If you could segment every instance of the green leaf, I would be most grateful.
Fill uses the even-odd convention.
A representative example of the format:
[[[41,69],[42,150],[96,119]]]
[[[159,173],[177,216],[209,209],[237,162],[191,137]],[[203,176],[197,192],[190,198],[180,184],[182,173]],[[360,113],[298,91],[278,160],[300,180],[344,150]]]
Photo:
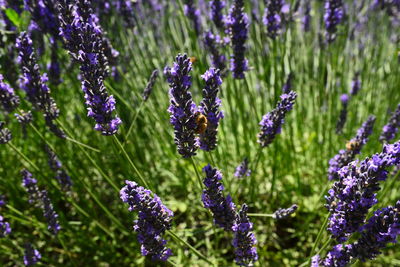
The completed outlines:
[[[5,13],[8,18],[13,24],[19,28],[21,24],[21,19],[16,11],[10,8],[7,8],[5,11]]]

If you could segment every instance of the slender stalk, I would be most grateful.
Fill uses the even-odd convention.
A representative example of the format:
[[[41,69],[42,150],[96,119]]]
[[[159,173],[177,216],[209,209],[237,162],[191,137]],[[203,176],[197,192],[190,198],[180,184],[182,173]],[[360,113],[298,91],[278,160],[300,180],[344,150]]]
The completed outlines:
[[[35,171],[40,172],[40,170],[35,163],[34,163],[23,153],[16,147],[11,143],[11,141],[7,143],[10,147],[26,161],[34,170],[35,168]]]
[[[125,139],[122,145],[125,146],[132,131],[134,125],[143,107],[145,102],[142,100],[139,107],[136,112],[132,121],[126,135],[125,134]]]
[[[113,135],[115,141],[121,150],[131,166],[133,170],[134,170],[141,181],[148,189],[151,189],[149,185],[145,179],[143,177],[137,168],[124,148],[121,143],[115,135]]]
[[[97,153],[98,153],[102,152],[98,149],[97,149],[85,144],[78,141],[69,137],[66,137],[66,140],[76,144],[83,147],[91,150]]]
[[[270,214],[254,213],[249,213],[246,215],[253,217],[274,217],[274,214]]]
[[[196,165],[194,161],[193,157],[191,157],[190,160],[195,171],[196,175],[200,188],[201,191],[203,187],[201,178]]]
[[[318,246],[322,236],[322,234],[324,230],[327,225],[329,220],[329,215],[331,214],[328,214],[325,219],[319,231],[316,239],[310,253],[308,262],[311,263],[311,259],[314,254],[314,252],[317,246]]]
[[[211,151],[208,152],[208,153],[210,157],[212,163],[214,167],[216,167],[216,163],[215,162]]]
[[[188,247],[189,251],[190,250],[200,258],[207,262],[208,263],[213,266],[215,266],[210,260],[195,248],[187,242],[178,236],[173,232],[171,231],[167,231],[167,235],[168,234],[172,237],[177,241],[181,242],[183,244]]]

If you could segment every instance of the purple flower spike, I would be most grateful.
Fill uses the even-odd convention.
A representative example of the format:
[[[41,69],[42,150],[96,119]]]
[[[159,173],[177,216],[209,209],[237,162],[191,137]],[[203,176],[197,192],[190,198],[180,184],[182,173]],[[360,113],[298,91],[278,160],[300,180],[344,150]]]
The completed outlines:
[[[104,135],[114,135],[118,130],[119,126],[122,122],[119,117],[112,114],[115,109],[115,100],[113,96],[109,95],[104,84],[104,80],[108,75],[109,61],[112,61],[118,54],[113,50],[108,41],[103,35],[102,30],[98,23],[98,18],[94,15],[89,0],[84,0],[78,1],[76,6],[65,0],[61,0],[58,5],[59,9],[61,26],[60,27],[60,35],[64,38],[65,46],[72,58],[80,64],[80,69],[82,89],[87,107],[89,117],[93,118],[96,122],[94,129],[101,132]]]
[[[357,135],[349,141],[346,145],[346,150],[340,150],[338,154],[331,158],[329,162],[328,177],[329,180],[335,180],[339,178],[338,171],[343,167],[353,161],[356,155],[359,154],[362,148],[367,142],[369,137],[372,133],[373,128],[375,121],[375,116],[369,116],[368,118],[357,132]]]
[[[223,193],[224,187],[221,181],[222,179],[222,175],[220,171],[215,168],[212,168],[211,165],[207,165],[202,169],[206,176],[203,182],[206,187],[203,191],[202,197],[202,201],[206,209],[210,209],[213,215],[214,221],[215,224],[227,231],[232,231],[236,223],[236,208],[230,196],[225,197]]]
[[[206,84],[203,90],[203,99],[199,107],[199,111],[207,118],[207,126],[204,132],[200,133],[199,142],[199,147],[203,150],[207,151],[211,151],[216,148],[217,144],[217,137],[219,121],[223,118],[223,112],[219,110],[221,104],[221,100],[217,97],[222,81],[220,75],[220,71],[213,68],[208,69],[202,77]]]
[[[19,98],[15,93],[13,88],[12,88],[6,83],[4,81],[3,75],[0,74],[0,103],[5,111],[7,112],[11,112],[17,108],[19,104]]]
[[[185,158],[187,158],[196,155],[197,146],[196,141],[195,134],[197,126],[196,122],[197,114],[197,108],[192,99],[192,96],[189,90],[191,86],[191,78],[190,73],[192,64],[187,56],[178,54],[172,68],[167,67],[164,72],[170,85],[169,93],[171,98],[168,110],[171,115],[170,118],[170,122],[174,127],[175,137],[174,141],[178,148],[178,152]]]
[[[40,204],[40,193],[39,189],[37,185],[37,181],[28,170],[24,169],[21,171],[22,179],[22,184],[25,188],[28,193],[29,197],[29,203],[39,207]]]
[[[10,140],[11,142],[12,137],[11,132],[9,129],[4,127],[5,123],[0,121],[0,144],[7,144]]]
[[[351,83],[351,92],[350,92],[352,96],[356,95],[361,89],[361,85],[360,74],[361,73],[357,72],[354,77]]]
[[[262,121],[258,124],[261,126],[261,130],[258,136],[258,143],[263,147],[265,147],[272,143],[276,135],[280,133],[287,112],[291,110],[294,104],[297,94],[291,90],[288,94],[281,95],[281,101],[277,105],[275,109],[263,116]]]
[[[233,53],[231,56],[231,69],[234,79],[242,79],[246,76],[244,72],[248,70],[248,62],[245,57],[245,53],[246,49],[245,43],[248,37],[248,33],[249,21],[246,13],[244,13],[244,4],[243,0],[235,0],[229,14],[226,18],[226,24],[227,30],[226,30],[230,37]]]
[[[51,148],[46,145],[45,150],[48,156],[48,163],[52,171],[56,173],[55,177],[60,185],[62,190],[66,192],[71,192],[72,182],[70,177],[63,168],[61,162],[58,158],[56,154],[51,149]]]
[[[263,19],[263,23],[267,26],[268,36],[269,36],[273,39],[274,39],[279,35],[280,35],[282,27],[282,14],[284,10],[288,8],[284,0],[269,0],[267,6],[265,10],[264,18]]]
[[[123,202],[129,204],[129,211],[133,211],[135,210],[139,212],[138,220],[135,221],[134,229],[138,234],[138,240],[141,245],[141,252],[143,256],[150,255],[152,259],[166,261],[172,254],[171,250],[165,247],[167,241],[162,238],[165,231],[171,229],[171,221],[174,213],[170,210],[162,203],[160,198],[149,190],[137,185],[136,182],[125,180],[126,186],[123,187],[120,192],[120,197]]]
[[[353,233],[360,230],[360,228],[365,221],[366,216],[370,208],[377,203],[376,193],[380,188],[379,186],[380,182],[386,180],[388,173],[387,168],[400,164],[400,142],[396,142],[398,143],[385,145],[382,152],[364,160],[358,166],[355,161],[342,168],[338,172],[339,180],[333,184],[332,188],[328,192],[328,196],[325,197],[327,202],[326,206],[330,213],[328,228],[334,238],[340,242],[344,242]]]
[[[342,22],[344,15],[343,5],[342,0],[325,0],[325,12],[324,17],[326,33],[326,39],[328,43],[329,43],[333,42],[336,38],[337,26]]]
[[[199,35],[201,31],[200,14],[200,10],[198,9],[196,9],[195,5],[194,0],[184,0],[184,14],[192,21],[196,35],[200,36]]]
[[[286,209],[279,208],[279,209],[274,212],[273,218],[277,220],[279,220],[284,219],[288,217],[292,214],[295,213],[298,208],[299,207],[295,204],[292,205],[292,206]]]
[[[224,18],[222,11],[225,7],[226,5],[225,1],[221,0],[212,0],[209,2],[210,10],[210,17],[213,22],[218,29],[223,29],[224,27],[223,17]]]
[[[27,129],[26,129],[28,124],[29,124],[33,121],[33,117],[31,111],[24,112],[22,109],[21,114],[19,114],[15,113],[14,115],[19,123],[20,123],[22,129],[23,137],[26,138],[27,136]]]
[[[395,138],[396,134],[398,131],[400,127],[400,103],[392,114],[389,120],[388,124],[386,124],[383,128],[382,132],[379,139],[382,142],[388,142]]]
[[[9,223],[5,221],[3,217],[0,214],[0,238],[10,234],[11,232],[11,228]]]
[[[343,130],[343,128],[347,119],[348,107],[349,96],[347,94],[343,94],[340,96],[340,100],[342,104],[342,108],[340,112],[339,118],[336,125],[336,132],[337,134],[341,134]]]
[[[38,250],[34,249],[32,245],[29,243],[25,245],[25,253],[23,259],[25,267],[26,266],[32,266],[37,264],[41,258],[41,255]]]
[[[54,121],[59,117],[59,110],[54,99],[50,96],[50,89],[47,85],[48,78],[46,74],[41,75],[32,44],[32,40],[26,32],[22,32],[16,42],[16,47],[19,52],[18,60],[21,68],[21,88],[26,92],[28,101],[30,101],[35,108],[43,112],[47,126],[57,136],[61,138],[66,138],[65,133],[55,125]]]
[[[246,176],[248,176],[247,177],[251,175],[251,170],[249,168],[249,163],[247,158],[244,158],[243,162],[237,167],[235,171],[234,176],[238,178],[242,178]]]
[[[235,253],[236,257],[235,259],[236,263],[240,266],[253,266],[254,262],[258,260],[257,248],[256,247],[257,241],[254,234],[250,231],[253,229],[253,225],[250,221],[247,215],[247,210],[248,208],[246,204],[243,204],[241,209],[238,214],[237,219],[237,223],[233,228],[234,234],[233,245],[235,248]]]
[[[57,235],[61,228],[58,221],[58,215],[54,210],[53,206],[48,196],[48,194],[46,190],[42,190],[40,193],[43,206],[43,214],[48,224],[48,229],[52,234]]]
[[[304,4],[302,10],[303,8],[302,26],[304,32],[309,32],[311,27],[311,13],[310,15],[311,9],[311,2],[310,0],[306,0]]]
[[[204,34],[204,43],[206,47],[211,55],[211,60],[214,67],[221,70],[223,73],[226,67],[226,59],[225,55],[221,54],[219,50],[219,48],[222,42],[219,37],[221,36],[215,35],[210,31],[209,31]]]
[[[143,101],[147,101],[153,89],[153,88],[158,76],[158,69],[155,69],[152,73],[146,86],[143,92],[142,97]]]

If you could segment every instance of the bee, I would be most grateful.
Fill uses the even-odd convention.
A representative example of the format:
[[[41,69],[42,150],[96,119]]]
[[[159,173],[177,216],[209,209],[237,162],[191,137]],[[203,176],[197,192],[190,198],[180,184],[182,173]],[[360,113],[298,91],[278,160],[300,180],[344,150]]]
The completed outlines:
[[[206,116],[205,116],[199,112],[197,112],[196,115],[196,124],[197,126],[195,130],[195,133],[199,134],[203,134],[206,130],[207,128],[207,124],[208,122]]]
[[[346,149],[350,151],[355,149],[360,146],[360,142],[356,140],[349,140],[351,141],[347,142],[346,147]]]
[[[189,59],[191,63],[195,63],[197,60],[197,58],[195,57],[189,57]]]

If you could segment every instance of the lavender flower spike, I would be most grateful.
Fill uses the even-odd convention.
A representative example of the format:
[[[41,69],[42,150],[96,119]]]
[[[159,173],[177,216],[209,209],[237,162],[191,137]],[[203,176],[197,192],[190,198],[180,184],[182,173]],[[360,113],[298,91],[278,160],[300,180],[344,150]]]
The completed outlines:
[[[236,257],[235,259],[236,263],[240,266],[253,266],[254,262],[258,260],[257,248],[255,246],[257,242],[255,235],[250,231],[253,229],[253,225],[250,221],[247,215],[247,210],[248,208],[246,204],[243,204],[241,210],[239,211],[236,224],[233,229],[234,233],[233,245],[235,248],[235,253]]]
[[[268,26],[267,27],[268,35],[273,39],[275,39],[280,33],[282,27],[281,22],[282,24],[282,16],[281,18],[283,6],[287,6],[286,5],[284,0],[269,0],[265,12],[263,20],[264,25]]]
[[[204,132],[200,133],[199,142],[199,147],[203,150],[210,151],[216,148],[217,144],[217,137],[219,121],[223,118],[223,112],[219,110],[221,104],[221,100],[217,97],[222,80],[220,76],[220,71],[213,68],[210,68],[201,76],[206,84],[203,90],[203,99],[199,106],[199,110],[207,119],[207,126]]]
[[[41,258],[41,255],[38,250],[34,249],[32,245],[29,243],[25,245],[25,253],[23,259],[25,267],[26,266],[32,266],[38,263],[38,262]]]
[[[384,126],[381,134],[379,138],[380,141],[383,142],[388,142],[395,138],[395,136],[398,131],[400,127],[400,103],[392,114],[390,118],[388,123]]]
[[[209,31],[204,34],[204,43],[206,47],[211,55],[211,60],[214,67],[221,70],[223,73],[226,67],[226,59],[225,55],[221,54],[219,50],[220,42],[221,44],[220,36],[216,35],[215,35],[210,31]]]
[[[4,128],[5,123],[0,121],[0,144],[7,144],[10,140],[11,142],[12,136],[10,130],[8,128]]]
[[[39,206],[40,197],[40,193],[39,189],[37,185],[37,181],[28,170],[24,169],[21,171],[22,179],[22,184],[25,188],[29,195],[29,203],[31,204],[35,204],[35,206]]]
[[[0,102],[3,107],[4,110],[8,112],[12,112],[19,104],[19,97],[15,94],[14,89],[4,82],[3,74],[2,76],[0,73]]]
[[[172,68],[167,67],[164,71],[170,86],[169,94],[171,98],[168,110],[171,115],[170,118],[170,122],[174,127],[175,137],[174,141],[178,148],[178,152],[185,158],[187,158],[196,155],[197,146],[196,143],[195,132],[197,127],[196,122],[196,117],[197,108],[192,99],[192,96],[189,90],[191,86],[191,77],[189,74],[191,70],[191,63],[187,55],[181,55],[179,54],[176,59]]]
[[[326,33],[326,39],[329,43],[333,42],[336,38],[337,26],[341,23],[344,16],[344,13],[342,0],[325,0],[325,12],[324,17]]]
[[[223,29],[224,27],[223,17],[222,11],[226,5],[225,1],[221,0],[212,0],[209,2],[210,10],[210,17],[213,22],[218,29]]]
[[[292,206],[286,209],[279,208],[279,209],[274,212],[273,217],[274,219],[279,220],[283,219],[288,217],[296,211],[298,207],[296,204],[293,204]]]
[[[196,9],[195,5],[194,0],[184,0],[184,14],[192,21],[196,35],[199,35],[201,31],[200,16],[200,10]]]
[[[334,246],[331,251],[330,250],[324,259],[321,259],[318,254],[312,258],[312,267],[343,267],[347,266],[351,259],[352,247],[352,245],[347,245],[339,244],[335,246]]]
[[[147,101],[153,89],[153,88],[158,76],[158,69],[155,69],[152,73],[146,86],[146,87],[143,92],[142,97],[143,101]]]
[[[0,214],[0,238],[10,234],[11,232],[11,228],[9,223],[5,221],[3,217]]]
[[[52,171],[56,173],[56,178],[63,191],[67,192],[71,191],[72,183],[70,176],[69,176],[63,168],[61,162],[58,158],[56,154],[51,149],[51,148],[46,145],[45,150],[48,156],[48,163]]]
[[[230,196],[225,197],[223,193],[224,187],[221,182],[222,178],[222,175],[220,171],[208,164],[203,169],[203,173],[204,171],[206,176],[203,182],[206,187],[203,191],[202,197],[202,201],[205,207],[206,208],[210,209],[213,215],[214,221],[215,224],[227,231],[232,231],[236,223],[236,208]]]
[[[244,158],[243,162],[238,166],[237,167],[235,171],[234,176],[238,178],[243,178],[245,176],[250,176],[251,174],[251,170],[249,168],[249,162],[247,158]]]
[[[48,229],[52,234],[57,235],[57,234],[61,228],[58,221],[58,215],[54,210],[53,206],[48,196],[48,194],[46,190],[42,190],[40,193],[43,206],[43,214],[47,221],[48,225]]]
[[[19,114],[15,113],[14,115],[19,123],[20,123],[22,129],[23,137],[26,138],[27,136],[27,129],[26,129],[28,124],[29,124],[33,121],[33,117],[31,111],[26,111],[28,112],[22,111],[21,110],[21,114]]]
[[[88,112],[88,116],[93,118],[96,122],[94,129],[101,132],[104,135],[113,135],[117,132],[119,125],[123,122],[117,117],[112,114],[115,109],[116,102],[113,96],[109,95],[104,84],[104,80],[108,73],[108,68],[107,55],[113,54],[104,38],[102,31],[98,23],[98,18],[94,15],[89,1],[85,0],[78,1],[78,6],[74,7],[68,0],[59,1],[59,9],[61,26],[60,27],[60,35],[64,38],[65,45],[73,59],[77,61],[80,65],[82,89],[86,102]]]
[[[350,92],[352,96],[356,95],[359,91],[361,88],[361,81],[359,75],[360,77],[360,73],[358,72],[357,72],[354,77],[351,83],[351,92]]]
[[[375,121],[375,116],[369,116],[368,118],[357,132],[357,135],[349,141],[346,145],[346,150],[340,150],[339,153],[329,160],[328,179],[331,180],[336,180],[339,176],[338,171],[343,167],[353,161],[356,155],[359,154],[362,148],[367,142],[369,137],[372,133],[373,128]]]
[[[385,181],[388,175],[387,168],[400,164],[400,140],[398,143],[385,145],[382,152],[364,160],[358,165],[354,162],[342,168],[338,171],[339,179],[328,192],[328,196],[325,197],[327,201],[326,206],[330,213],[328,228],[334,238],[340,242],[344,242],[353,233],[360,230],[360,228],[365,221],[366,216],[370,208],[377,203],[376,192],[380,189],[379,185],[380,181]]]
[[[248,37],[248,33],[249,21],[246,13],[244,13],[244,0],[235,0],[229,14],[226,18],[226,22],[227,32],[230,36],[233,53],[231,56],[231,70],[234,78],[239,79],[243,79],[245,76],[244,72],[248,70],[248,62],[245,56],[245,52],[246,48],[245,43]]]
[[[276,135],[280,133],[287,112],[291,110],[294,104],[297,94],[291,90],[288,94],[281,95],[281,101],[277,105],[275,109],[263,116],[262,120],[259,124],[261,127],[261,131],[258,135],[258,143],[263,147],[265,147],[272,143]]]
[[[158,196],[153,193],[154,197],[152,197],[152,192],[136,184],[135,182],[126,180],[126,186],[123,187],[120,192],[120,197],[123,202],[129,204],[129,211],[135,210],[139,212],[139,216],[137,221],[135,221],[134,229],[138,234],[138,240],[141,245],[141,252],[143,256],[150,255],[152,259],[165,261],[172,255],[171,250],[165,247],[167,241],[162,239],[162,235],[171,228],[171,221],[174,213],[166,207]]]
[[[342,104],[342,108],[340,112],[339,118],[336,125],[336,133],[338,134],[342,133],[343,128],[347,119],[348,107],[349,96],[347,94],[343,94],[340,96],[340,100]]]

